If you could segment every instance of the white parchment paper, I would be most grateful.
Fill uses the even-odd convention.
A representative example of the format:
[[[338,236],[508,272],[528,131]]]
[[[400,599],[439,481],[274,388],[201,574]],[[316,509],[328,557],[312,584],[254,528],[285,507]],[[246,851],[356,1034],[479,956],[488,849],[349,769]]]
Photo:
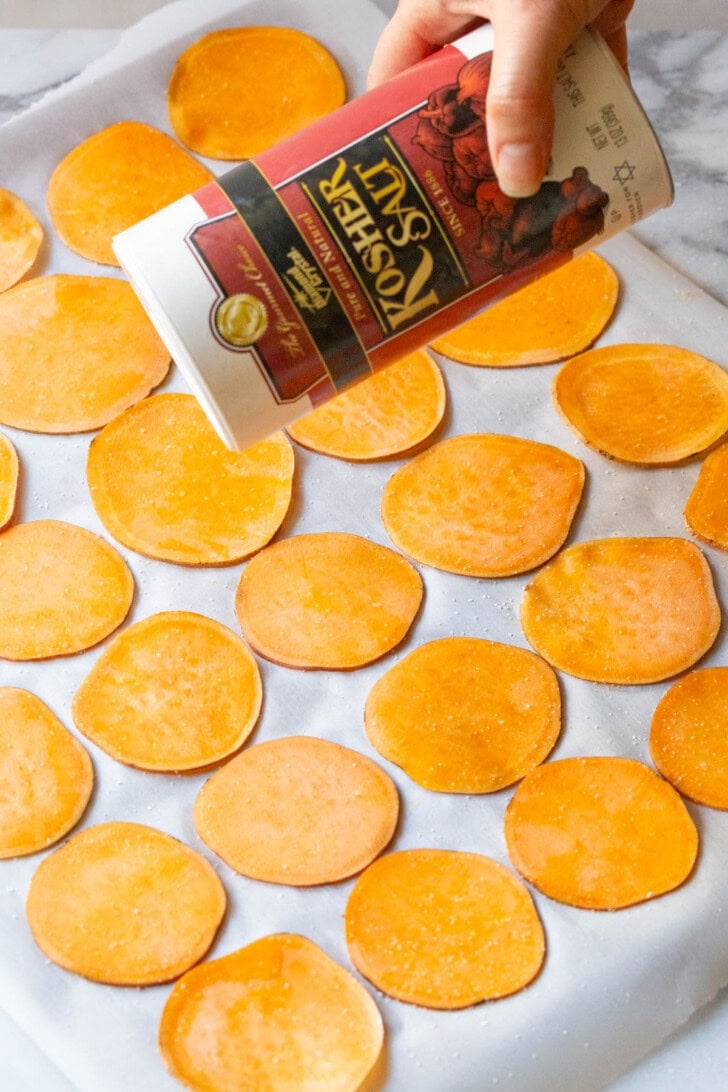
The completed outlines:
[[[728,981],[728,815],[689,804],[703,840],[697,868],[685,887],[655,901],[616,913],[589,912],[563,906],[533,893],[547,933],[548,956],[542,973],[530,987],[512,998],[454,1013],[434,1012],[388,1000],[371,988],[386,1021],[388,1051],[378,1085],[400,1092],[471,1092],[499,1085],[516,1090],[598,1089],[626,1070]],[[0,130],[0,185],[20,193],[47,227],[49,240],[35,273],[93,271],[54,238],[43,197],[48,177],[61,156],[91,132],[122,118],[138,118],[168,131],[165,89],[176,56],[194,38],[214,27],[244,23],[288,24],[311,32],[333,50],[346,73],[351,94],[359,93],[384,17],[366,0],[207,0],[180,0],[125,34],[118,48],[74,82]],[[155,1045],[159,1016],[170,986],[125,990],[86,982],[47,962],[29,936],[23,904],[38,857],[0,864],[0,1004],[74,1086],[84,1092],[161,1092],[178,1087],[165,1071]],[[699,470],[699,461],[674,469],[645,470],[609,462],[580,444],[551,405],[550,388],[557,366],[501,370],[467,368],[442,360],[450,399],[444,435],[481,431],[509,433],[556,444],[585,461],[589,483],[569,541],[628,534],[688,536],[681,511]],[[299,672],[261,662],[266,702],[254,742],[294,733],[320,735],[378,758],[364,734],[362,709],[368,689],[388,667],[418,643],[449,634],[475,635],[526,646],[516,613],[527,576],[489,581],[424,570],[425,605],[405,644],[385,660],[353,673]],[[229,894],[230,910],[211,954],[218,957],[270,931],[302,931],[348,968],[342,917],[351,882],[302,891],[249,881],[215,860],[193,832],[190,806],[205,777],[144,774],[116,763],[90,744],[98,786],[82,825],[113,819],[143,821],[182,838],[214,861]],[[697,350],[728,366],[728,312],[627,236],[603,248],[623,280],[619,311],[599,342],[666,341]],[[328,529],[353,531],[389,545],[379,514],[380,490],[399,462],[354,466],[298,450],[295,498],[280,535]],[[652,710],[670,683],[639,687],[602,686],[562,676],[564,730],[553,756],[623,753],[649,763],[647,739]],[[444,847],[483,852],[509,866],[502,831],[503,814],[512,790],[478,798],[428,793],[382,759],[401,791],[403,817],[392,848]],[[88,437],[39,436],[7,429],[20,454],[23,484],[16,519],[63,518],[107,536],[91,505],[84,477]],[[242,567],[194,570],[145,559],[121,548],[135,576],[137,590],[131,621],[168,608],[201,611],[237,629],[232,602]],[[26,687],[40,696],[73,731],[70,706],[75,690],[100,653],[99,647],[75,657],[28,664],[0,663],[0,684]],[[728,602],[728,556],[706,547],[722,604]],[[724,632],[702,664],[728,663]],[[163,389],[186,389],[174,371]]]

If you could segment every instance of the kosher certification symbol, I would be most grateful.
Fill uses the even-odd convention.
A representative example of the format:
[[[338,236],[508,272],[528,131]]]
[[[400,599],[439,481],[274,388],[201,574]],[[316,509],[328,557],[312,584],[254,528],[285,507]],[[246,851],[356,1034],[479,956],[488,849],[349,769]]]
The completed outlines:
[[[613,180],[622,184],[626,182],[634,179],[634,173],[636,169],[636,165],[631,164],[626,160],[621,164],[615,166],[614,171]]]

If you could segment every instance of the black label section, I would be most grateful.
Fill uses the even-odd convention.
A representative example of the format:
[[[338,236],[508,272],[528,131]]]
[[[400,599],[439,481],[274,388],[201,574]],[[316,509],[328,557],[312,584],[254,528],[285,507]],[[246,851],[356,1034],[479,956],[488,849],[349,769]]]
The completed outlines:
[[[371,374],[371,367],[354,330],[321,267],[276,194],[254,163],[246,162],[221,177],[218,182],[236,208],[278,275],[280,283],[305,324],[325,363],[335,387],[340,390],[359,378]]]
[[[458,256],[405,157],[387,129],[372,133],[297,177],[298,182],[341,249],[382,330],[384,340],[403,331],[460,296],[470,282]]]

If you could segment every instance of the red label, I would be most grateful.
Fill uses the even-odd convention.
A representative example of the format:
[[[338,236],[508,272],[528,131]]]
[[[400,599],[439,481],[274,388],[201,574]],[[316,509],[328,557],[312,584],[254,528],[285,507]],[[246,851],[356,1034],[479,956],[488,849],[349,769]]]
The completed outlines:
[[[189,240],[221,296],[210,317],[216,337],[253,354],[279,402],[315,391],[316,400],[361,378],[368,370],[390,362],[475,313],[489,300],[506,293],[570,257],[574,249],[602,230],[607,195],[592,183],[585,167],[576,164],[568,178],[545,182],[533,198],[511,199],[498,189],[487,145],[484,115],[491,54],[466,61],[455,48],[448,49],[228,174],[196,196],[212,219],[193,230]]]

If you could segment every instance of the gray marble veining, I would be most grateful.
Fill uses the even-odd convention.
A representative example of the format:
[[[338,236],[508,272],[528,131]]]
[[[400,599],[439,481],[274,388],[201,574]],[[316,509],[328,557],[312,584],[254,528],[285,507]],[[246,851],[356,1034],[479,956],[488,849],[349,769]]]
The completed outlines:
[[[643,242],[724,303],[728,301],[728,35],[715,31],[697,31],[682,34],[640,33],[632,36],[631,65],[633,84],[656,129],[671,168],[675,184],[675,203],[639,226],[635,232]]]
[[[0,124],[42,98],[46,93],[70,79],[85,67],[88,63],[108,50],[117,42],[121,32],[117,30],[24,30],[0,29]]]

